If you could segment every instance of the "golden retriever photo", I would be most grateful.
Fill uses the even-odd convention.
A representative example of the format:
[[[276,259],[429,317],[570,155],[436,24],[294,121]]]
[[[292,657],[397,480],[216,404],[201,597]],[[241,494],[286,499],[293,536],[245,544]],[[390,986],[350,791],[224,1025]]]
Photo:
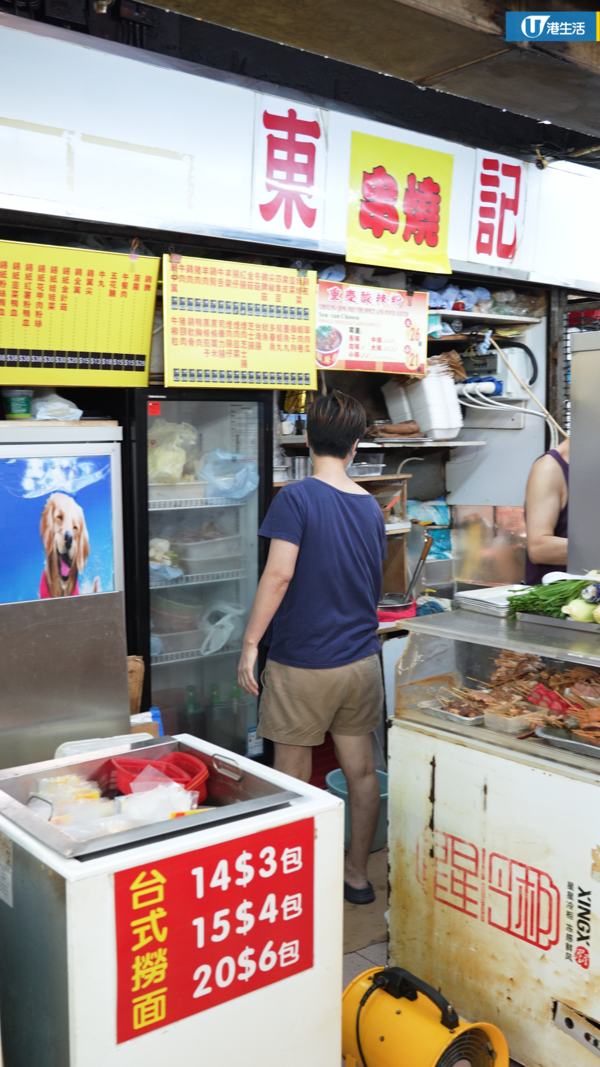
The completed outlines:
[[[46,556],[45,565],[40,584],[39,597],[46,598],[79,595],[79,576],[84,570],[90,551],[89,539],[83,509],[73,498],[64,493],[57,492],[51,494],[45,505],[40,522],[40,532]],[[93,584],[93,592],[99,592],[99,578],[96,577]]]

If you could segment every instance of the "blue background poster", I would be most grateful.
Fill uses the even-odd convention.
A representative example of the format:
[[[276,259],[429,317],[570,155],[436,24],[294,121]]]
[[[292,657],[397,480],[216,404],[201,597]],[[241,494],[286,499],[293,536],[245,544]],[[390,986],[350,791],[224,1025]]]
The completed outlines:
[[[42,454],[34,458],[0,458],[0,604],[40,599],[42,578],[47,567],[47,551],[61,551],[70,544],[64,540],[64,531],[73,538],[72,557],[77,560],[75,548],[80,538],[87,536],[89,552],[83,569],[79,568],[76,590],[80,595],[114,590],[114,564],[112,514],[111,456],[57,456]],[[40,527],[42,516],[51,497],[44,524],[45,546]],[[46,582],[44,596],[52,595]],[[68,569],[63,562],[62,574],[66,576]]]

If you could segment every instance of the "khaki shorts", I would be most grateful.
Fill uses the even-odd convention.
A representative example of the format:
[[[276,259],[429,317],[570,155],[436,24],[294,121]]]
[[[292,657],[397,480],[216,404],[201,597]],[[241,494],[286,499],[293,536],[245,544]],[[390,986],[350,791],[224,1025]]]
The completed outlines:
[[[384,698],[381,667],[378,654],[374,654],[350,664],[328,669],[305,669],[284,665],[269,659],[262,676],[263,688],[260,705],[258,734],[278,743],[305,746],[316,746],[323,743],[326,732],[349,736],[369,735],[379,724],[382,717]]]

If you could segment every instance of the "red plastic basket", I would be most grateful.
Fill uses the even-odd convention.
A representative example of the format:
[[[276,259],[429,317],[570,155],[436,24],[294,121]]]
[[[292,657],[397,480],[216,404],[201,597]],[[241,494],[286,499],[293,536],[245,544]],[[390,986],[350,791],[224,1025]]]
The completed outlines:
[[[118,791],[116,769],[115,764],[113,759],[109,759],[99,768],[93,777],[97,781],[103,796],[108,797],[113,797]]]
[[[131,784],[146,767],[150,766],[155,768],[173,781],[187,788],[191,776],[182,768],[166,764],[161,760],[144,760],[125,757],[109,760],[101,766],[96,775],[96,779],[104,795],[113,795],[117,792],[124,794],[131,794]]]
[[[190,775],[190,779],[185,785],[185,790],[198,792],[198,803],[202,803],[206,799],[207,793],[206,782],[209,776],[209,770],[202,760],[189,753],[177,751],[166,754],[159,761],[160,765],[164,763],[172,767],[178,768]]]

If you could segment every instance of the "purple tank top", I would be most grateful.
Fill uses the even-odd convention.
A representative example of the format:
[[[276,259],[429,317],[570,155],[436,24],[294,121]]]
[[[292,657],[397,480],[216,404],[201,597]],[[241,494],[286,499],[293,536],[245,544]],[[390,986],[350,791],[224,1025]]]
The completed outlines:
[[[563,564],[533,564],[527,554],[525,580],[528,585],[540,584],[544,575],[558,569],[562,569]],[[568,499],[566,505],[560,511],[554,531],[554,536],[568,538]],[[562,469],[568,491],[569,481],[569,465],[557,451],[552,449],[545,455],[550,455],[559,465]]]

